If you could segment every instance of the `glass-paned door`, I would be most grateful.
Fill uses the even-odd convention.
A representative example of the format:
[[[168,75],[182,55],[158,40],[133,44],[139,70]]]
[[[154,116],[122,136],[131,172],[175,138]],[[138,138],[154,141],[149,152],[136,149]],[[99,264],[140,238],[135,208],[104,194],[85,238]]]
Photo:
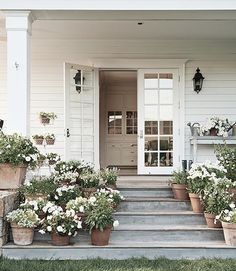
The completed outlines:
[[[138,174],[170,174],[178,161],[178,110],[178,75],[177,70],[166,69],[160,70],[150,70],[139,70],[138,75],[138,138]]]

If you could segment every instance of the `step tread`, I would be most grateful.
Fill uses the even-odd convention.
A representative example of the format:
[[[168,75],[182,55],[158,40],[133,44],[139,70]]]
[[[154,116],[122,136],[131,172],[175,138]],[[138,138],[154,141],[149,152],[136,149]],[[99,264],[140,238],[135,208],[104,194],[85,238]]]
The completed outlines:
[[[181,200],[173,198],[167,197],[132,197],[128,196],[130,197],[125,197],[125,200],[123,201],[133,202],[137,202],[135,201],[142,202],[147,202],[145,201],[150,202],[187,202],[191,203],[190,202],[189,200]]]
[[[85,241],[75,242],[67,246],[52,246],[49,241],[34,241],[32,245],[24,246],[15,245],[12,241],[3,246],[3,249],[22,249],[20,250],[29,249],[43,249],[41,248],[50,249],[60,249],[83,248],[87,248],[94,249],[101,248],[99,249],[116,248],[221,248],[232,249],[232,248],[236,250],[236,246],[230,246],[226,245],[224,241],[199,242],[173,242],[175,241],[167,242],[145,242],[147,243],[141,242],[110,242],[108,246],[102,247],[93,246],[89,243]]]
[[[173,225],[175,224],[169,225],[155,225],[147,224],[141,225],[137,225],[121,224],[123,225],[118,225],[120,226],[116,228],[115,231],[196,231],[194,230],[201,231],[222,231],[222,228],[208,228],[207,225]]]
[[[166,216],[173,215],[177,216],[182,215],[191,215],[203,217],[203,213],[195,213],[192,211],[183,211],[179,210],[173,211],[169,210],[171,211],[164,211],[146,212],[140,212],[132,211],[134,212],[126,211],[118,211],[114,214],[116,215],[125,216]]]
[[[167,185],[152,186],[144,187],[133,187],[123,186],[122,185],[118,186],[118,190],[119,189],[122,191],[120,192],[125,191],[152,191],[165,190],[172,191],[171,187]]]

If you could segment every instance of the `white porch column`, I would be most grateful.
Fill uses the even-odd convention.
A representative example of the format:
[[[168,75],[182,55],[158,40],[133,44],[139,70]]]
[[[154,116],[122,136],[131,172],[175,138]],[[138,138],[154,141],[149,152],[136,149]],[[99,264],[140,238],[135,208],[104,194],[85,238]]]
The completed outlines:
[[[8,101],[7,105],[8,107],[6,128],[9,133],[16,132],[23,135],[29,135],[30,106],[30,62],[31,54],[30,50],[31,44],[31,31],[32,19],[30,11],[11,11],[6,13],[7,48],[7,81]]]

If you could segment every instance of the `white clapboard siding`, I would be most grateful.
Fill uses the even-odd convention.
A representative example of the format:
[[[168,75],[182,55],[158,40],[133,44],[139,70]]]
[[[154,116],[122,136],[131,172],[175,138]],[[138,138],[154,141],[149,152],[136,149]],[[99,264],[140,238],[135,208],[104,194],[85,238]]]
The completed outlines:
[[[6,104],[6,86],[7,88],[6,81],[7,72],[6,65],[6,42],[2,41],[0,41],[0,119],[6,119],[6,109],[7,111]]]

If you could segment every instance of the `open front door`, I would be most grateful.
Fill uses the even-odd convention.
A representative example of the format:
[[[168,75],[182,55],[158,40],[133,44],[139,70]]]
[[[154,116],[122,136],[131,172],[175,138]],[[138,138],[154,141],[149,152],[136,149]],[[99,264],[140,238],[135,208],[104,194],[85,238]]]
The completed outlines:
[[[65,93],[64,101],[65,101],[65,160],[76,159],[81,159],[85,161],[95,163],[95,157],[94,153],[95,147],[94,139],[95,107],[95,71],[93,67],[65,63],[64,71]]]
[[[172,69],[146,69],[138,71],[138,154],[138,174],[170,174],[176,166],[177,168],[179,157],[178,145],[179,139],[179,111],[178,106],[179,102],[178,93],[178,70]]]

